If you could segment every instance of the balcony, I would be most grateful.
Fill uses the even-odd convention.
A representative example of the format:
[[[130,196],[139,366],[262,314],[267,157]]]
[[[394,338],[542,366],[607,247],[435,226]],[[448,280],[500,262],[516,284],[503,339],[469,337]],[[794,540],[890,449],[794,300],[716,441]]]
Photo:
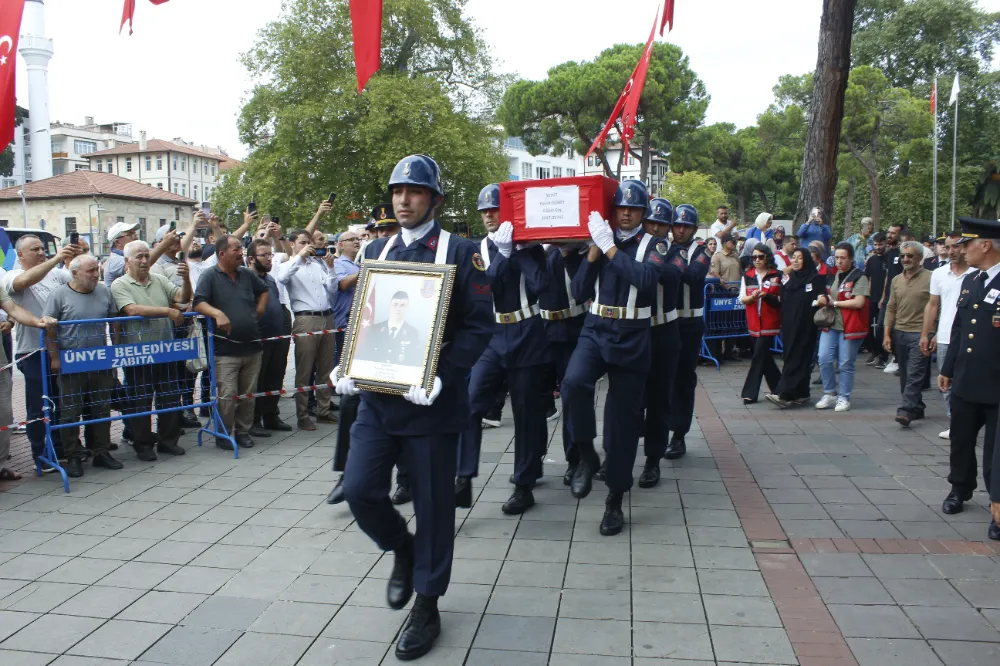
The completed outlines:
[[[53,152],[52,154],[52,158],[55,159],[64,159],[68,158],[68,153],[66,152]]]

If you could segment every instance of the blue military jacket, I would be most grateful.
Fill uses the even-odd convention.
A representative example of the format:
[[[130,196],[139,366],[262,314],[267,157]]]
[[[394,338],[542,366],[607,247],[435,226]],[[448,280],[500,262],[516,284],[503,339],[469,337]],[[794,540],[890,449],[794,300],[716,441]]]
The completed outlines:
[[[677,307],[679,318],[684,319],[696,318],[701,319],[704,306],[704,295],[705,279],[710,267],[710,261],[705,251],[704,245],[696,241],[692,241],[689,245],[683,246],[677,243],[673,243],[668,250],[668,260],[681,271],[681,282],[678,293]]]
[[[636,256],[646,235],[641,231],[630,239],[615,241],[618,251],[612,260],[604,256],[592,263],[585,260],[573,279],[573,296],[581,302],[593,299],[602,306],[629,306],[631,288],[636,287],[634,308],[646,308],[651,306],[655,296],[655,288],[660,279],[661,269],[647,258],[661,240],[651,238],[645,242],[644,252],[637,262]],[[648,318],[632,319],[614,319],[598,316],[591,311],[587,315],[581,335],[590,337],[597,341],[603,361],[615,365],[629,367],[642,372],[648,372],[650,361],[650,322]],[[599,293],[595,295],[595,286],[599,278]]]
[[[585,250],[583,254],[574,248],[565,258],[559,247],[550,247],[546,253],[546,263],[549,281],[546,289],[539,293],[539,305],[542,310],[555,311],[562,311],[571,308],[572,289],[571,282],[578,269],[585,260]],[[547,338],[552,343],[575,343],[579,336],[585,320],[586,310],[568,319],[556,320],[545,320],[544,325]],[[577,301],[573,297],[573,305]]]
[[[682,270],[673,262],[668,259],[669,250],[665,240],[660,240],[648,255],[648,261],[658,267],[660,271],[660,276],[652,306],[652,315],[656,317],[676,310],[680,291]],[[664,330],[664,323],[659,323],[651,328],[654,339]]]
[[[452,234],[449,240],[446,262],[457,267],[437,372],[442,384],[442,391],[431,406],[417,406],[398,396],[362,391],[360,410],[370,410],[375,413],[375,422],[381,424],[388,434],[400,436],[423,436],[441,433],[458,433],[467,427],[470,417],[466,376],[485,348],[493,331],[493,318],[490,280],[478,248],[473,242]],[[433,228],[427,235],[405,247],[401,237],[395,241],[386,258],[390,261],[434,263],[441,226],[432,220]],[[365,249],[365,259],[378,259],[388,239],[377,239]]]
[[[494,242],[487,237],[484,242],[488,254],[484,258],[487,264],[487,274],[491,280],[494,309],[496,313],[511,313],[537,310],[539,294],[548,287],[549,277],[545,269],[545,255],[541,246],[513,251],[509,259],[500,253]],[[489,345],[503,360],[506,368],[521,368],[547,364],[551,361],[542,320],[536,313],[519,322],[507,323],[496,323]]]

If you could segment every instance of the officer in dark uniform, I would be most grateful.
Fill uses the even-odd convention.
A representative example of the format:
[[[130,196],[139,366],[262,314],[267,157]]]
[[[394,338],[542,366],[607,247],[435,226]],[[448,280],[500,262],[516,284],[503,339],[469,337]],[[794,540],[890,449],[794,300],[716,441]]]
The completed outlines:
[[[390,303],[391,318],[373,325],[364,342],[357,347],[355,352],[358,359],[383,363],[413,366],[420,366],[423,360],[422,337],[417,328],[405,321],[406,312],[409,306],[409,294],[403,290],[393,294]]]
[[[493,331],[491,284],[476,244],[444,231],[434,218],[435,210],[445,199],[438,164],[425,155],[415,155],[404,158],[393,170],[389,183],[393,207],[403,230],[398,235],[374,241],[365,252],[368,259],[453,265],[456,270],[436,376],[430,392],[412,386],[404,396],[363,391],[357,418],[351,432],[352,449],[348,461],[344,491],[351,510],[361,529],[383,550],[394,551],[394,565],[386,588],[389,607],[403,609],[415,589],[418,594],[408,619],[399,636],[395,653],[400,660],[413,660],[429,652],[441,629],[436,600],[448,590],[454,547],[455,511],[454,485],[459,435],[469,424],[470,415],[466,377],[485,348]],[[401,456],[409,469],[417,530],[413,536],[408,532],[406,519],[397,512],[388,498],[393,463]],[[343,396],[359,392],[350,377],[337,378],[337,392]]]
[[[646,400],[644,450],[646,461],[638,482],[639,488],[650,488],[657,485],[661,475],[659,463],[667,448],[670,426],[670,394],[674,383],[681,347],[677,308],[677,298],[681,282],[681,268],[667,259],[669,252],[666,241],[658,241],[654,246],[654,251],[649,253],[649,261],[660,268],[661,274],[652,308],[651,327],[652,362],[646,384]],[[662,198],[655,198],[650,201],[643,226],[646,233],[661,239],[666,239],[672,225],[674,216],[672,203]]]
[[[581,498],[590,493],[593,476],[600,463],[592,441],[596,438],[595,387],[597,380],[607,373],[610,382],[605,407],[603,440],[607,458],[606,484],[609,490],[600,531],[605,536],[621,533],[624,523],[621,500],[633,483],[632,471],[642,428],[645,384],[651,361],[650,325],[651,309],[661,270],[647,258],[660,241],[641,229],[649,199],[644,184],[633,179],[620,183],[614,199],[615,231],[596,211],[590,214],[589,231],[594,243],[573,280],[573,295],[578,302],[593,301],[575,350],[572,355],[562,385],[563,415],[568,421],[568,431],[580,459],[570,484],[573,497]]]
[[[391,204],[383,204],[374,209],[372,215],[372,238],[387,238],[399,232],[400,228],[399,224],[394,215]]]
[[[668,260],[681,271],[681,285],[678,293],[677,310],[681,349],[678,359],[673,389],[670,400],[670,430],[674,433],[663,456],[667,459],[678,459],[686,453],[685,435],[689,432],[693,420],[697,375],[696,370],[704,332],[704,291],[705,279],[710,267],[710,261],[702,244],[694,239],[698,226],[698,213],[694,206],[682,203],[675,210],[672,230],[673,240],[668,255]]]
[[[472,419],[461,440],[456,487],[456,505],[470,508],[472,501],[471,478],[477,475],[482,433],[480,422],[495,404],[506,376],[514,419],[515,468],[513,478],[515,489],[501,510],[507,515],[521,514],[536,503],[531,489],[542,474],[541,459],[547,443],[543,371],[550,359],[543,323],[539,316],[538,295],[547,285],[549,278],[545,268],[545,255],[541,245],[516,249],[513,242],[513,228],[510,222],[499,222],[499,185],[491,184],[482,189],[477,204],[489,235],[481,241],[480,252],[491,281],[495,326],[488,347],[473,368],[469,385],[469,397]]]
[[[947,515],[963,511],[963,503],[970,500],[977,485],[976,443],[979,430],[985,426],[983,453],[983,477],[992,501],[1000,501],[1000,484],[992,484],[1000,470],[996,446],[998,406],[1000,402],[1000,275],[1000,222],[961,217],[962,237],[957,243],[965,244],[968,264],[979,272],[971,272],[963,279],[947,354],[941,367],[938,386],[942,392],[951,387],[950,472],[948,478],[953,488],[943,503],[942,509]],[[988,528],[988,538],[1000,541],[1000,528],[994,519]]]
[[[586,247],[573,244],[549,247],[546,251],[546,264],[549,278],[547,287],[539,295],[538,301],[553,363],[553,370],[556,386],[562,383],[572,354],[576,346],[585,321],[588,304],[575,299],[572,292],[572,280],[585,258]],[[562,418],[562,436],[564,451],[568,465],[563,477],[564,486],[570,484],[579,459],[568,430],[568,419]]]

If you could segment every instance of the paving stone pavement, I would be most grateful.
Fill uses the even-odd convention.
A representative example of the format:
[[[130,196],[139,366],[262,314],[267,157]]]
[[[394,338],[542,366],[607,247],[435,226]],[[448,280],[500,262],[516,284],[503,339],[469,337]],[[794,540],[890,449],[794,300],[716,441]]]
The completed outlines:
[[[474,507],[458,512],[453,584],[441,602],[444,629],[437,647],[420,664],[751,666],[997,666],[1000,662],[1000,557],[984,543],[987,519],[981,491],[962,515],[945,517],[937,509],[946,492],[947,442],[936,438],[945,424],[939,395],[927,393],[928,419],[905,431],[892,421],[895,378],[860,369],[852,413],[818,413],[810,407],[782,413],[763,403],[744,408],[738,397],[747,362],[700,370],[698,417],[685,459],[663,463],[663,482],[653,490],[635,489],[627,498],[625,532],[613,538],[599,536],[604,488],[577,502],[561,484],[563,463],[558,423],[553,423],[545,478],[535,491],[537,506],[521,517],[504,517],[499,508],[509,495],[513,456],[509,410],[502,428],[486,431]],[[346,506],[329,507],[322,501],[331,486],[332,426],[263,440],[237,460],[213,447],[198,449],[187,435],[188,455],[145,464],[123,451],[124,471],[90,470],[66,495],[52,476],[4,487],[0,495],[0,664],[315,665],[396,663],[391,648],[406,614],[385,608],[383,590],[392,564],[356,526]]]

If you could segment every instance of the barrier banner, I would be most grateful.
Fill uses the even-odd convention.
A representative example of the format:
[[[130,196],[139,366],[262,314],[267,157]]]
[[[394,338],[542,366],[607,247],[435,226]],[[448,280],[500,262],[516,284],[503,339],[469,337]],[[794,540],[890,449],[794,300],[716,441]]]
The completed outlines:
[[[134,343],[79,349],[60,349],[61,373],[66,374],[104,370],[108,369],[186,361],[198,357],[198,340],[194,338],[184,338],[176,340],[147,343]]]

